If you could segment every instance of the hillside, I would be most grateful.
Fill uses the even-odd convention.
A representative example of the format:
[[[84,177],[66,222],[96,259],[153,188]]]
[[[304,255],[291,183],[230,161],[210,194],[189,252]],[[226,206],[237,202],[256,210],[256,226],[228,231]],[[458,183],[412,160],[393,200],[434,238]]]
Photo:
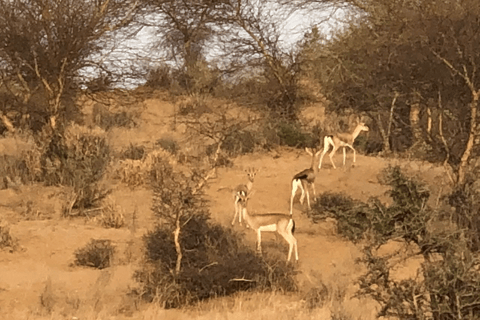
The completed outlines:
[[[256,298],[243,295],[232,300],[223,299],[206,303],[193,310],[165,311],[147,306],[139,306],[125,294],[134,283],[132,277],[141,256],[142,235],[156,222],[151,210],[151,191],[143,187],[132,189],[112,179],[106,181],[114,190],[111,196],[124,212],[128,227],[119,229],[104,229],[93,219],[61,219],[61,211],[66,195],[63,189],[38,185],[20,186],[17,190],[11,189],[0,190],[0,208],[3,218],[10,223],[12,235],[19,240],[20,249],[14,252],[0,251],[0,312],[7,316],[2,319],[61,319],[65,316],[81,319],[124,319],[190,318],[243,319],[268,319],[274,313],[282,313],[283,319],[324,318],[328,308],[309,313],[303,309],[300,295],[292,297],[278,295]],[[347,299],[342,302],[343,308],[353,318],[373,319],[376,306],[371,302],[350,298],[355,288],[355,279],[362,271],[362,266],[354,262],[360,255],[360,248],[336,235],[333,220],[315,224],[305,217],[297,196],[294,214],[300,259],[298,281],[303,293],[322,282],[332,288],[348,291]],[[226,226],[230,226],[234,211],[231,191],[237,184],[245,182],[246,178],[243,168],[254,167],[260,169],[255,182],[256,193],[248,205],[253,212],[289,212],[290,180],[293,175],[309,166],[310,158],[302,149],[280,148],[270,152],[258,152],[234,158],[232,166],[218,169],[216,177],[209,181],[207,192],[212,218]],[[409,173],[427,182],[435,199],[438,194],[445,191],[446,179],[441,168],[428,164],[358,155],[356,167],[351,167],[351,157],[347,157],[347,166],[333,170],[328,162],[317,175],[316,188],[318,193],[327,191],[342,192],[362,201],[376,195],[386,202],[385,187],[379,184],[376,177],[387,165],[398,164]],[[172,130],[173,104],[160,99],[150,99],[140,107],[141,116],[137,127],[130,129],[115,128],[109,132],[110,143],[116,151],[133,143],[151,145],[154,140],[163,137],[174,138],[188,146],[181,129]],[[113,267],[102,271],[72,266],[74,251],[88,243],[91,238],[112,240],[119,252]],[[419,259],[408,259],[396,272],[398,277],[414,276]],[[275,235],[264,235],[264,250],[278,250],[286,255],[287,245],[283,242],[277,245]],[[245,236],[254,247],[255,236],[251,230],[244,229]],[[335,157],[336,164],[341,164],[341,151]],[[5,138],[3,144],[17,142]],[[263,305],[250,302],[262,299]],[[58,317],[48,315],[48,310]],[[243,228],[235,224],[238,231]]]

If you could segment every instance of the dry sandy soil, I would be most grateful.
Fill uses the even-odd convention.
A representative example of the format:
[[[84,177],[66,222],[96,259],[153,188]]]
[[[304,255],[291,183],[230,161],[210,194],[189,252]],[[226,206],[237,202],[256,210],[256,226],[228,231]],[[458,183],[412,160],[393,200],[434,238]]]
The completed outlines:
[[[155,222],[151,209],[151,192],[145,188],[132,189],[119,183],[110,182],[114,191],[112,195],[125,214],[128,227],[120,229],[104,229],[93,219],[60,219],[61,207],[66,195],[59,189],[37,185],[21,187],[17,190],[0,190],[0,215],[11,223],[11,234],[19,240],[20,249],[14,252],[0,251],[0,313],[3,319],[35,319],[44,317],[51,311],[68,315],[65,319],[70,319],[78,313],[89,319],[144,319],[149,318],[124,295],[134,283],[131,276],[138,265],[138,258],[141,254],[141,237]],[[310,166],[310,157],[302,150],[282,148],[271,152],[250,154],[236,158],[232,167],[219,169],[215,178],[209,181],[207,195],[210,201],[210,211],[214,220],[229,226],[234,212],[231,190],[235,185],[245,182],[246,176],[243,169],[252,166],[260,169],[255,182],[256,193],[248,205],[252,212],[288,212],[291,176]],[[302,213],[306,208],[298,203],[298,196],[294,208],[294,214],[300,259],[298,280],[302,290],[307,290],[322,281],[334,287],[346,287],[353,292],[355,279],[362,271],[362,267],[354,262],[360,255],[360,248],[336,235],[333,221],[314,224]],[[351,167],[351,153],[347,159],[347,166],[333,170],[327,160],[317,176],[316,185],[317,193],[328,191],[343,192],[355,198],[366,200],[370,197],[377,196],[386,201],[386,188],[378,183],[377,174],[389,164],[398,164],[430,185],[433,195],[437,195],[446,183],[442,169],[428,164],[384,159],[359,155],[355,167]],[[131,142],[145,143],[166,135],[175,136],[170,130],[168,124],[172,106],[164,101],[149,100],[145,103],[140,126],[134,129],[113,131],[110,135],[112,145],[120,149]],[[118,254],[114,266],[102,271],[72,266],[74,251],[93,239],[111,239],[117,247]],[[355,318],[370,319],[374,317],[375,304],[364,300],[349,299],[345,304]],[[420,261],[411,259],[402,263],[396,271],[399,277],[413,276]],[[264,250],[278,250],[286,255],[287,251],[286,243],[277,244],[275,235],[264,235]],[[251,230],[244,230],[245,236],[254,247],[255,236]],[[171,311],[172,315],[162,314],[162,318],[182,318],[183,312]],[[236,318],[220,310],[217,319],[231,319]],[[32,211],[40,218],[49,219],[25,220],[24,215],[32,216]],[[335,158],[337,165],[342,163],[340,151]],[[134,227],[131,222],[134,210],[137,218]],[[261,303],[276,303],[262,300],[257,308],[262,309]],[[100,317],[104,309],[109,316]],[[238,224],[233,227],[242,230]],[[95,317],[85,315],[95,313]]]

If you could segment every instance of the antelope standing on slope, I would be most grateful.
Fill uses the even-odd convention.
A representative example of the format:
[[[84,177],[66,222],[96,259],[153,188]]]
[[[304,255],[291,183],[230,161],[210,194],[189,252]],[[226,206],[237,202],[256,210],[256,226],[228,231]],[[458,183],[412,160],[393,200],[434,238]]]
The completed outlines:
[[[239,202],[242,197],[248,197],[250,194],[252,189],[256,174],[257,174],[258,170],[254,168],[248,168],[246,171],[248,180],[247,184],[241,184],[237,186],[234,190],[234,199],[235,212],[234,217],[232,221],[232,226],[233,226],[238,215],[239,220],[239,224],[242,225],[241,205]]]
[[[318,168],[321,168],[322,162],[324,156],[328,151],[331,145],[333,148],[329,155],[330,160],[334,169],[337,169],[333,161],[333,156],[338,149],[338,148],[343,147],[343,164],[345,167],[346,153],[345,147],[349,147],[353,152],[353,163],[357,162],[356,161],[356,152],[353,146],[355,140],[362,131],[369,131],[369,128],[363,123],[359,123],[356,127],[352,133],[340,133],[333,135],[326,135],[324,139],[324,149],[321,155]]]
[[[316,151],[315,149],[305,148],[305,150],[311,157],[311,167],[300,172],[295,175],[292,180],[292,189],[290,203],[290,215],[294,214],[293,213],[293,201],[299,187],[302,193],[300,198],[300,202],[303,206],[304,197],[306,192],[308,208],[311,209],[310,200],[308,188],[309,184],[313,192],[314,197],[316,197],[315,184],[315,178],[318,172],[318,168],[316,166],[316,162],[321,151],[321,150]]]
[[[247,196],[241,196],[239,202],[242,209],[242,215],[248,226],[257,233],[257,249],[260,254],[262,253],[261,242],[261,232],[275,232],[282,236],[286,240],[289,245],[289,250],[287,258],[287,261],[290,261],[293,250],[295,250],[295,259],[298,263],[298,251],[296,238],[293,236],[295,228],[295,223],[291,216],[287,214],[277,213],[255,214],[253,215],[247,212],[247,204],[249,197],[254,193]]]

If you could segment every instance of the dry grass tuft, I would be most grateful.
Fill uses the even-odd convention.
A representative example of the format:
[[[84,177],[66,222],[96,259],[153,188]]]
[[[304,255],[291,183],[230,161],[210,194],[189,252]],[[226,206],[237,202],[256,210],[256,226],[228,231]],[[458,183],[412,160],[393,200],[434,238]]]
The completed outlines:
[[[11,252],[15,251],[18,247],[18,241],[11,235],[10,230],[10,225],[5,221],[0,220],[0,249],[7,249]]]
[[[166,162],[173,166],[177,163],[175,157],[169,152],[163,149],[155,149],[149,153],[140,160],[131,160],[133,159],[120,160],[118,168],[115,171],[115,175],[124,183],[131,187],[135,187],[143,185],[149,180],[148,175],[154,164],[160,162]]]
[[[113,197],[110,196],[103,200],[103,204],[102,208],[101,213],[96,219],[103,227],[108,228],[113,228],[117,229],[122,228],[125,224],[125,220],[123,210],[116,202]]]

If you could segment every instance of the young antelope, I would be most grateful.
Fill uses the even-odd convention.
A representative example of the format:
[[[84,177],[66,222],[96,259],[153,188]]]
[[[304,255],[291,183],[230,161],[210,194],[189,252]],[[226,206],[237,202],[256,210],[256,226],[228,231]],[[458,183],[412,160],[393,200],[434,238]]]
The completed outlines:
[[[235,214],[231,224],[233,226],[238,215],[239,220],[239,224],[242,225],[241,203],[239,204],[241,197],[248,197],[251,192],[255,178],[255,177],[258,172],[258,170],[254,168],[249,168],[245,170],[248,180],[247,184],[241,184],[235,187],[233,195],[234,197]]]
[[[315,149],[305,148],[305,150],[311,157],[311,167],[300,172],[295,175],[292,180],[292,189],[290,203],[290,215],[294,214],[293,213],[293,201],[297,191],[299,187],[302,193],[300,198],[300,202],[303,206],[304,197],[306,192],[307,198],[308,208],[311,209],[308,187],[309,184],[313,192],[314,197],[316,196],[315,185],[315,179],[318,172],[318,168],[316,167],[316,163],[321,150],[317,151]]]

